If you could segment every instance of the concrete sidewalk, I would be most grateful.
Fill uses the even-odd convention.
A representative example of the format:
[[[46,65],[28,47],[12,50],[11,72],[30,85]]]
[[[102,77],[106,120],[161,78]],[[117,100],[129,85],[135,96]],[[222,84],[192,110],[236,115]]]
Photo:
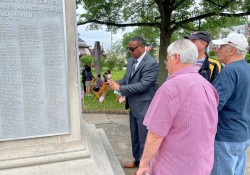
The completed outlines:
[[[116,155],[122,167],[123,167],[124,163],[129,162],[133,160],[132,154],[132,150],[130,138],[129,123],[129,116],[126,114],[90,114],[86,113],[88,114],[83,114],[83,118],[85,122],[92,124],[95,124],[97,128],[102,128],[105,132],[108,139],[113,148],[114,152]],[[249,175],[250,173],[250,147],[247,152],[247,160],[246,171],[245,175]],[[132,169],[123,169],[126,175],[133,175],[133,173],[137,170],[136,168]]]
[[[102,128],[105,132],[108,139],[112,147],[114,152],[122,167],[124,163],[128,162],[133,161],[132,152],[132,148],[130,139],[129,122],[129,116],[125,114],[124,115],[112,114],[83,114],[83,117],[84,121],[90,124],[95,124],[97,129],[98,128]],[[133,175],[133,173],[137,170],[136,168],[130,169],[123,169],[126,175]]]

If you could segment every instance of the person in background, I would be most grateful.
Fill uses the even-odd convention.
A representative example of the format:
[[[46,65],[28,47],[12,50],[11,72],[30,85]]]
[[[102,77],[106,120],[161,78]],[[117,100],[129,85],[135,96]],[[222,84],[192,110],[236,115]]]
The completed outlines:
[[[103,83],[102,79],[101,78],[100,74],[98,74],[96,80],[94,84],[95,85],[93,89],[95,92],[98,92],[100,89]]]
[[[184,38],[187,38],[191,40],[196,46],[198,51],[198,58],[194,66],[200,75],[201,75],[211,83],[220,72],[223,66],[222,66],[220,62],[212,58],[211,57],[210,59],[205,51],[207,48],[210,42],[210,35],[208,32],[203,31],[199,31],[192,33]]]
[[[154,175],[209,175],[212,169],[214,157],[214,140],[217,126],[218,118],[217,108],[219,99],[216,91],[212,84],[199,75],[193,66],[198,56],[197,48],[189,39],[180,39],[171,44],[167,49],[166,68],[170,75],[165,83],[157,91],[149,107],[144,120],[144,125],[147,126],[148,132],[144,150],[137,175],[143,175],[147,173]]]
[[[81,72],[82,76],[82,81],[84,93],[86,93],[86,86],[85,85],[86,77],[85,70],[87,66],[88,68],[88,66],[86,63],[83,69],[82,70],[82,74]]]
[[[213,44],[219,46],[217,53],[219,61],[225,64],[225,66],[220,73],[212,83],[219,95],[219,101],[218,112],[219,118],[216,136],[215,139],[215,157],[213,169],[211,175],[244,175],[246,160],[246,151],[250,143],[250,67],[244,58],[248,44],[247,40],[243,35],[236,33],[231,33],[225,38],[217,40],[213,40]]]
[[[108,73],[106,71],[103,75],[103,79],[105,80],[102,80],[106,83],[108,79]]]
[[[134,159],[133,162],[126,163],[124,166],[126,168],[134,168],[139,166],[142,153],[143,153],[144,146],[147,133],[147,129],[143,124],[144,117],[154,95],[157,89],[157,79],[159,68],[158,62],[145,51],[145,40],[141,37],[137,36],[132,38],[128,45],[128,50],[131,56],[127,64],[127,68],[124,77],[120,80],[116,82],[112,80],[108,80],[110,88],[121,92],[121,96],[126,96],[126,103],[125,105],[126,109],[130,108],[130,127],[132,146],[132,150]]]
[[[86,93],[87,96],[91,96],[93,94],[90,94],[90,89],[93,77],[90,66],[87,66],[85,69],[86,81],[85,79]]]
[[[110,79],[112,79],[111,71],[109,70],[105,71],[107,72],[107,77],[108,81]]]

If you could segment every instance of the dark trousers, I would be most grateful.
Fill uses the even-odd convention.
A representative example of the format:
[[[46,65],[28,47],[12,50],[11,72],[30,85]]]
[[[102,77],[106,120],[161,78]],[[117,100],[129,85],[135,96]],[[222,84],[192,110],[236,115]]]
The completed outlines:
[[[130,130],[131,134],[132,150],[135,164],[139,164],[141,157],[142,156],[145,143],[147,134],[147,131],[146,126],[143,125],[143,122],[144,118],[136,118],[130,110]]]
[[[86,91],[85,80],[84,78],[82,82],[83,86],[83,89],[86,94]]]

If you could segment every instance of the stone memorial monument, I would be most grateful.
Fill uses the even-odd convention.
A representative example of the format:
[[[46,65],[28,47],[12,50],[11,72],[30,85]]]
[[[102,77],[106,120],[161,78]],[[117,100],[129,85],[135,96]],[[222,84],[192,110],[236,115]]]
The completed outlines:
[[[124,174],[119,166],[110,164],[110,160],[114,155],[105,151],[110,149],[110,144],[102,140],[107,140],[105,134],[102,130],[97,130],[94,125],[88,125],[82,121],[81,109],[79,67],[76,31],[76,26],[75,1],[67,0],[0,0],[0,156],[0,175],[52,175],[56,174],[65,175],[105,175]]]

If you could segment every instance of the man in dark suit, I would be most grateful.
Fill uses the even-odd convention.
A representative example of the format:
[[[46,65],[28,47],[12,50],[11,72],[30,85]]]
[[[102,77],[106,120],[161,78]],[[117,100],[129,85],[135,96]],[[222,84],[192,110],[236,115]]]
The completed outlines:
[[[134,161],[124,165],[125,168],[133,168],[139,166],[141,156],[143,152],[145,142],[147,133],[147,129],[143,124],[144,117],[150,104],[153,97],[157,89],[157,79],[159,68],[157,61],[148,54],[145,50],[145,42],[143,38],[136,36],[131,39],[128,46],[128,50],[131,56],[130,60],[128,61],[127,66],[126,72],[123,78],[117,82],[110,80],[108,82],[110,87],[113,89],[121,92],[122,96],[126,96],[126,109],[130,108],[130,127],[132,146]]]

